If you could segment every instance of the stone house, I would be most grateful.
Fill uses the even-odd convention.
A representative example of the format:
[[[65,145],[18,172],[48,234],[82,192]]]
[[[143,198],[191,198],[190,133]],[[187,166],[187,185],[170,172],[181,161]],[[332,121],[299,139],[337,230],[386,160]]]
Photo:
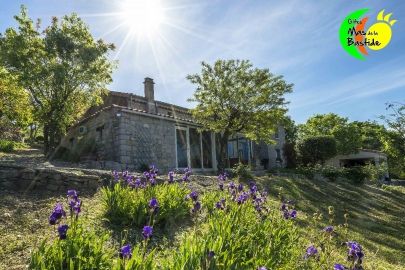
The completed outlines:
[[[145,77],[144,86],[144,96],[127,93],[111,91],[102,105],[91,108],[79,122],[72,126],[60,145],[72,151],[79,145],[83,146],[83,142],[95,145],[93,153],[85,153],[81,160],[85,161],[93,166],[109,169],[139,169],[150,164],[154,164],[162,171],[190,167],[195,171],[207,172],[215,170],[217,166],[218,148],[217,136],[211,132],[198,132],[199,125],[194,122],[190,113],[189,109],[171,104],[155,100],[153,79]],[[283,147],[285,140],[285,130],[280,126],[274,137],[276,144],[268,145],[262,142],[256,143],[246,139],[241,135],[233,137],[229,140],[227,150],[228,166],[232,166],[240,160],[246,164],[250,164],[254,170],[267,169],[283,165]]]

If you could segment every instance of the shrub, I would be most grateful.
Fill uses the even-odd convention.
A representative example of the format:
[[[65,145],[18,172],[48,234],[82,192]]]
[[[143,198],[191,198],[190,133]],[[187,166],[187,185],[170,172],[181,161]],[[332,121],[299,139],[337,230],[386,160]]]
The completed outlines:
[[[298,167],[296,170],[297,173],[300,174],[304,175],[306,178],[310,179],[314,179],[316,171],[315,168],[311,167]]]
[[[15,146],[13,142],[13,141],[4,140],[0,140],[0,150],[1,152],[5,152],[8,153],[13,151]]]
[[[363,167],[359,166],[360,167],[355,167],[345,168],[344,171],[344,176],[353,183],[356,184],[360,184],[364,183],[367,179],[369,175],[365,169]]]
[[[368,164],[364,166],[363,165],[363,170],[367,175],[368,179],[373,182],[377,182],[383,179],[387,175],[388,169],[386,163],[383,163],[378,166],[377,166],[373,164]]]
[[[325,165],[327,166],[323,166],[320,171],[322,175],[323,176],[329,180],[332,181],[336,181],[338,177],[343,176],[343,172],[341,168],[337,168],[332,166]]]
[[[336,141],[334,137],[330,136],[314,136],[312,137],[308,137],[299,142],[297,146],[299,158],[303,165],[314,165],[319,163],[323,164],[326,160],[333,157],[337,154]]]
[[[253,175],[249,166],[250,165],[244,165],[243,163],[239,162],[239,163],[235,165],[232,169],[232,174],[233,176],[237,176],[240,180],[244,180],[244,181],[253,179]]]
[[[150,217],[148,206],[149,201],[153,198],[157,199],[160,205],[158,214],[155,219],[156,225],[164,226],[171,225],[185,218],[189,213],[190,206],[188,201],[184,198],[190,193],[190,190],[180,183],[153,185],[148,185],[145,187],[133,188],[117,182],[113,187],[104,187],[101,191],[106,217],[109,221],[115,224],[119,224],[134,225],[140,227],[147,223]]]
[[[0,139],[0,152],[4,152],[9,153],[17,149],[22,149],[27,147],[26,143],[18,142],[13,141]]]

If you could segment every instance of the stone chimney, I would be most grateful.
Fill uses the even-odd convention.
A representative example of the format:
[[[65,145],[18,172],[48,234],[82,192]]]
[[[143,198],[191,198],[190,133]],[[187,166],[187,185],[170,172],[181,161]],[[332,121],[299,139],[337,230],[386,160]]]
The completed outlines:
[[[152,78],[146,77],[144,81],[144,92],[147,103],[147,112],[154,113],[156,113],[156,105],[154,99],[154,82]]]
[[[148,102],[153,101],[154,101],[154,82],[152,78],[150,78],[146,77],[144,81],[144,90],[145,98],[146,98]]]

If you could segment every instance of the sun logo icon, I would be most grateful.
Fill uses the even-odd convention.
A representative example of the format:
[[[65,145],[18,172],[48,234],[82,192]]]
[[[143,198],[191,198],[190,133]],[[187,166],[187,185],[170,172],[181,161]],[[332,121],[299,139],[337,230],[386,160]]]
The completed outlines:
[[[378,13],[377,18],[377,22],[374,24],[368,29],[366,37],[371,38],[373,38],[381,44],[377,47],[375,43],[367,47],[371,49],[372,50],[380,50],[384,48],[390,43],[392,35],[392,31],[391,27],[398,21],[396,20],[390,20],[392,13],[390,13],[384,16],[384,14],[385,10],[382,10]]]
[[[366,30],[365,29],[366,24],[368,21],[369,17],[364,16],[370,9],[360,9],[348,15],[342,23],[339,32],[341,44],[345,51],[349,53],[352,56],[361,60],[367,59],[364,57],[369,55],[367,49],[368,47],[370,50],[377,51],[383,49],[389,44],[392,38],[392,27],[398,20],[391,20],[392,13],[384,15],[385,11],[384,9],[379,12],[377,16],[377,21]]]

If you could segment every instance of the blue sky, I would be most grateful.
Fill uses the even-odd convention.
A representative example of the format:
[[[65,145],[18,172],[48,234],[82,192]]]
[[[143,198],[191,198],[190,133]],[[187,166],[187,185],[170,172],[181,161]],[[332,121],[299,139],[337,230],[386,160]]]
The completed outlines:
[[[188,107],[193,107],[187,100],[194,92],[194,86],[185,79],[187,74],[199,72],[201,60],[212,63],[217,59],[249,59],[256,67],[267,68],[275,74],[283,75],[288,82],[294,83],[294,92],[288,95],[289,105],[289,114],[300,124],[313,114],[333,112],[347,117],[351,120],[377,120],[377,116],[385,113],[385,103],[392,101],[405,101],[405,1],[349,0],[330,1],[304,0],[265,1],[233,0],[188,1],[184,0],[160,0],[166,19],[150,35],[140,34],[128,35],[131,27],[127,24],[123,24],[122,1],[104,0],[47,0],[13,1],[0,0],[0,32],[15,24],[13,17],[19,10],[21,4],[27,5],[31,18],[41,18],[44,25],[48,25],[51,17],[77,12],[89,26],[94,36],[115,44],[118,48],[110,57],[119,61],[118,69],[113,74],[114,82],[109,86],[110,90],[129,92],[143,95],[143,77],[154,77],[156,99]],[[384,9],[388,12],[393,12],[392,19],[399,20],[393,27],[393,36],[390,44],[381,51],[372,51],[365,61],[358,60],[348,55],[340,46],[338,33],[341,22],[349,13],[361,8],[370,8],[368,28],[374,21],[379,10]]]

